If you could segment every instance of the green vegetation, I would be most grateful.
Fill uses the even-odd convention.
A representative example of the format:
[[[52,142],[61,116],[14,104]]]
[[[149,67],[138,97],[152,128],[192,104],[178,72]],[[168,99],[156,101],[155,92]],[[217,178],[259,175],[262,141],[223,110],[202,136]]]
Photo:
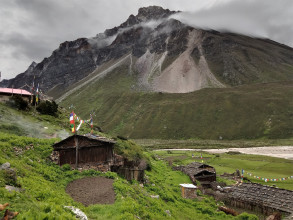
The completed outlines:
[[[58,105],[54,102],[56,101],[52,101],[52,102],[45,100],[47,101],[41,101],[38,105],[36,109],[36,110],[42,114],[56,116],[58,111]]]
[[[10,104],[15,107],[19,110],[26,110],[28,107],[28,102],[23,99],[20,95],[15,95],[11,97],[10,100]]]
[[[96,113],[94,120],[104,131],[113,135],[120,135],[135,139],[149,138],[154,139],[172,139],[176,140],[187,139],[209,139],[218,140],[221,136],[223,140],[252,139],[289,139],[293,137],[293,99],[293,82],[257,84],[221,89],[211,88],[185,94],[148,93],[139,91],[136,87],[136,75],[126,74],[129,70],[127,65],[123,65],[115,69],[101,80],[90,83],[66,98],[60,105],[67,107],[72,104],[76,106],[77,113],[86,118],[93,109]]]
[[[142,148],[135,143],[135,142],[128,140],[124,140],[118,139],[114,149],[116,154],[118,154],[126,158],[131,161],[138,161],[144,157]]]
[[[254,178],[253,176],[258,176],[271,179],[272,178],[277,179],[286,177],[293,176],[293,161],[285,159],[264,156],[256,155],[251,155],[234,153],[218,154],[209,154],[205,152],[191,151],[175,151],[169,150],[172,152],[162,151],[154,151],[158,156],[167,160],[172,160],[174,165],[185,165],[195,161],[201,162],[200,156],[202,153],[204,163],[206,163],[216,168],[217,175],[225,173],[232,173],[236,171],[236,169],[240,170],[244,169],[246,173],[252,173],[253,177],[246,174],[244,176],[253,182],[268,185],[275,185],[280,188],[288,189],[289,190],[293,190],[293,179],[289,179],[284,181],[268,182]],[[221,181],[225,181],[222,177]],[[230,184],[232,182],[227,182]]]
[[[75,216],[68,210],[63,207],[72,205],[84,211],[90,219],[133,219],[137,218],[146,219],[233,219],[257,219],[255,216],[244,213],[237,217],[230,216],[218,211],[216,202],[212,198],[200,195],[199,199],[191,200],[182,198],[179,184],[190,182],[189,178],[180,172],[171,170],[164,161],[160,161],[150,155],[150,153],[146,153],[150,160],[152,169],[151,171],[146,171],[147,179],[147,183],[142,187],[135,181],[129,182],[113,173],[109,172],[104,174],[98,171],[90,170],[81,172],[72,170],[67,166],[60,167],[52,163],[48,158],[52,150],[51,146],[57,139],[38,139],[0,133],[0,164],[7,162],[11,163],[11,168],[15,170],[17,178],[14,182],[4,174],[4,170],[0,172],[0,203],[2,204],[6,202],[11,203],[9,209],[20,213],[16,219],[75,219]],[[87,176],[103,176],[114,179],[114,187],[116,195],[116,202],[112,205],[102,205],[98,204],[85,207],[81,204],[74,201],[65,191],[66,186],[70,181]],[[3,186],[7,183],[22,187],[23,191],[19,192],[8,192]],[[152,198],[151,195],[159,195],[159,198]]]
[[[249,37],[232,34],[213,33],[209,33],[209,36],[204,39],[202,46],[204,55],[208,63],[209,67],[216,77],[226,84],[234,86],[244,84],[273,82],[288,81],[292,81],[292,70],[293,64],[291,54],[292,49],[288,47],[269,40],[257,39],[253,39]],[[193,57],[197,54],[193,52]],[[278,59],[283,61],[278,63]]]
[[[24,111],[20,111],[6,104],[0,103],[0,132],[25,136],[44,138],[58,137],[63,138],[68,137],[70,129],[69,128],[69,116],[68,112],[64,109],[60,108],[58,112],[58,115],[54,117],[49,115],[42,115],[37,112],[34,108]]]

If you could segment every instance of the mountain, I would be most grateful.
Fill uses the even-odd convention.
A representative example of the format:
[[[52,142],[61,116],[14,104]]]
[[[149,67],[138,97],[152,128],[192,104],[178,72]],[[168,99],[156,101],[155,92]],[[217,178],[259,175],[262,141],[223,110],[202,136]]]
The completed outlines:
[[[173,13],[181,13],[156,6],[140,8],[137,15],[132,15],[121,25],[105,31],[92,38],[83,38],[62,43],[51,55],[38,64],[34,63],[23,73],[5,83],[5,86],[21,87],[25,84],[30,85],[35,77],[35,83],[40,83],[40,88],[64,106],[74,105],[83,117],[88,117],[89,111],[96,111],[96,122],[103,128],[112,133],[138,138],[154,137],[159,138],[217,138],[225,133],[228,138],[291,137],[293,136],[287,129],[291,130],[292,112],[289,107],[293,105],[288,96],[292,96],[293,64],[293,49],[268,39],[259,39],[232,33],[223,33],[211,30],[203,30],[188,26],[172,18]],[[251,109],[262,111],[254,115]],[[274,101],[267,95],[278,96]],[[240,106],[244,111],[237,111]],[[239,116],[241,123],[236,122]],[[211,120],[217,115],[217,120]]]
[[[17,88],[26,84],[30,85],[35,77],[35,83],[40,83],[40,87],[45,92],[51,92],[55,98],[59,97],[64,90],[88,76],[95,71],[103,70],[105,66],[115,65],[122,58],[132,60],[130,71],[135,72],[138,76],[136,84],[141,90],[158,91],[173,93],[186,93],[209,87],[226,87],[252,83],[271,82],[289,80],[293,80],[293,49],[269,40],[253,38],[236,34],[197,29],[186,25],[177,20],[172,19],[172,15],[179,12],[172,11],[155,6],[140,8],[136,16],[132,15],[120,26],[109,29],[93,38],[81,38],[74,41],[67,41],[61,44],[58,49],[54,51],[50,57],[37,64],[33,62],[27,70],[14,78],[2,83],[1,86],[13,86]]]

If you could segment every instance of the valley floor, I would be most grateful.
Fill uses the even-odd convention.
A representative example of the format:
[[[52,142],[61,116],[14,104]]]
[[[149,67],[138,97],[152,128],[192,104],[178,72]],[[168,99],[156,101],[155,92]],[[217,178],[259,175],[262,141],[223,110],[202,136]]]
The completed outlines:
[[[261,147],[241,148],[236,148],[208,149],[171,149],[174,150],[193,151],[204,151],[210,153],[226,153],[231,151],[238,152],[245,154],[261,155],[281,158],[293,160],[293,146],[269,146],[265,147]],[[159,149],[162,150],[171,150],[169,149]]]

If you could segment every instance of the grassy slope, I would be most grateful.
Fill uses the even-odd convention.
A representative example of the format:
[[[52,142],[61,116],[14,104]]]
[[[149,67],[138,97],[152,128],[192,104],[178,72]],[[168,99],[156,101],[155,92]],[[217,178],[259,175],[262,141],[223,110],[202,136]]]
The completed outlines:
[[[232,173],[236,171],[236,169],[240,170],[245,169],[245,177],[246,177],[253,182],[262,184],[271,185],[275,185],[280,188],[288,189],[289,190],[293,190],[293,179],[289,179],[284,181],[270,182],[265,183],[263,180],[259,180],[253,177],[253,176],[257,176],[270,179],[276,179],[288,177],[293,176],[293,161],[284,159],[264,156],[254,155],[238,154],[234,155],[226,154],[209,154],[205,152],[189,151],[171,151],[171,155],[169,151],[155,151],[155,154],[159,155],[162,158],[172,158],[174,164],[188,164],[195,161],[201,162],[200,155],[202,155],[204,159],[204,163],[214,166],[216,169],[217,175],[225,173]],[[246,172],[254,174],[252,176],[246,175]],[[195,156],[192,159],[192,153]]]
[[[23,135],[33,137],[47,138],[54,137],[58,137],[63,138],[69,136],[69,129],[65,130],[64,127],[69,127],[68,118],[69,117],[64,110],[59,111],[59,116],[55,117],[47,115],[41,115],[36,111],[32,108],[31,110],[27,111],[20,111],[13,108],[6,104],[0,103],[0,132],[4,132],[12,134]]]
[[[95,110],[96,114],[95,123],[111,134],[128,136],[132,138],[182,139],[198,138],[205,139],[218,139],[220,135],[225,139],[243,139],[268,138],[291,138],[293,135],[293,102],[291,98],[293,95],[293,82],[258,84],[222,89],[204,89],[196,92],[184,94],[145,93],[136,91],[135,83],[136,79],[135,75],[124,74],[128,71],[128,65],[123,65],[114,70],[100,81],[94,81],[66,99],[61,105],[66,106],[75,105],[77,113],[84,117],[88,117],[90,111]]]
[[[0,164],[6,162],[10,162],[12,168],[17,172],[17,181],[8,183],[21,186],[26,191],[9,193],[3,188],[7,181],[2,171],[0,173],[0,203],[10,202],[10,210],[21,212],[16,219],[75,219],[74,215],[64,208],[65,205],[72,205],[79,208],[85,212],[90,219],[133,219],[138,217],[142,219],[240,219],[252,220],[257,218],[251,215],[243,214],[237,217],[226,215],[222,212],[216,212],[216,202],[211,198],[205,197],[200,200],[190,200],[182,198],[179,183],[186,183],[190,182],[189,178],[185,175],[179,172],[171,170],[164,161],[158,161],[151,157],[150,158],[152,170],[146,172],[148,183],[142,187],[136,182],[130,183],[113,173],[109,172],[105,174],[92,170],[80,172],[68,170],[66,166],[62,168],[50,162],[47,158],[50,154],[52,150],[51,146],[56,139],[47,140],[16,136],[0,133]],[[65,192],[65,188],[68,183],[73,180],[85,176],[104,176],[115,179],[114,183],[114,187],[116,195],[116,202],[112,205],[91,205],[85,208],[83,205],[73,201]],[[17,154],[12,147],[16,147],[24,150],[22,154]],[[35,148],[25,151],[25,147],[32,144]],[[150,195],[159,195],[159,199],[153,199]],[[171,216],[166,213],[166,210],[170,210]]]
[[[268,82],[287,81],[293,79],[293,74],[292,48],[280,44],[269,40],[257,39],[253,39],[249,37],[235,34],[209,33],[207,38],[205,38],[202,45],[206,59],[213,73],[222,81],[229,85],[236,85],[252,83],[261,83]]]

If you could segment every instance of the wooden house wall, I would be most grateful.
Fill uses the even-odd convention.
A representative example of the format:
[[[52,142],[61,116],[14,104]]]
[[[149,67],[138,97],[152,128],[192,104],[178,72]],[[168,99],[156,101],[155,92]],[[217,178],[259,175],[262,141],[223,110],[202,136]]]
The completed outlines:
[[[113,160],[113,156],[112,149],[109,145],[108,147],[88,147],[79,149],[79,163],[95,162],[100,163],[109,162]]]
[[[211,182],[216,181],[216,174],[214,173],[212,173],[208,171],[203,171],[195,175],[194,176],[195,179],[201,182],[206,181]]]
[[[75,158],[76,154],[75,150],[61,150],[59,153],[59,165],[70,164],[75,164]]]
[[[113,160],[113,147],[109,145],[108,146],[100,147],[84,147],[79,149],[78,154],[78,163],[88,163],[93,162],[99,164],[97,163],[102,163],[109,162]],[[67,163],[70,164],[75,164],[76,152],[76,148],[71,148],[73,149],[68,149],[60,150],[59,164],[62,165]]]
[[[1,94],[0,92],[0,102],[8,102],[12,96],[11,94]],[[23,96],[25,95],[22,96],[23,100],[24,100],[28,102],[29,102],[29,100],[30,96]]]

